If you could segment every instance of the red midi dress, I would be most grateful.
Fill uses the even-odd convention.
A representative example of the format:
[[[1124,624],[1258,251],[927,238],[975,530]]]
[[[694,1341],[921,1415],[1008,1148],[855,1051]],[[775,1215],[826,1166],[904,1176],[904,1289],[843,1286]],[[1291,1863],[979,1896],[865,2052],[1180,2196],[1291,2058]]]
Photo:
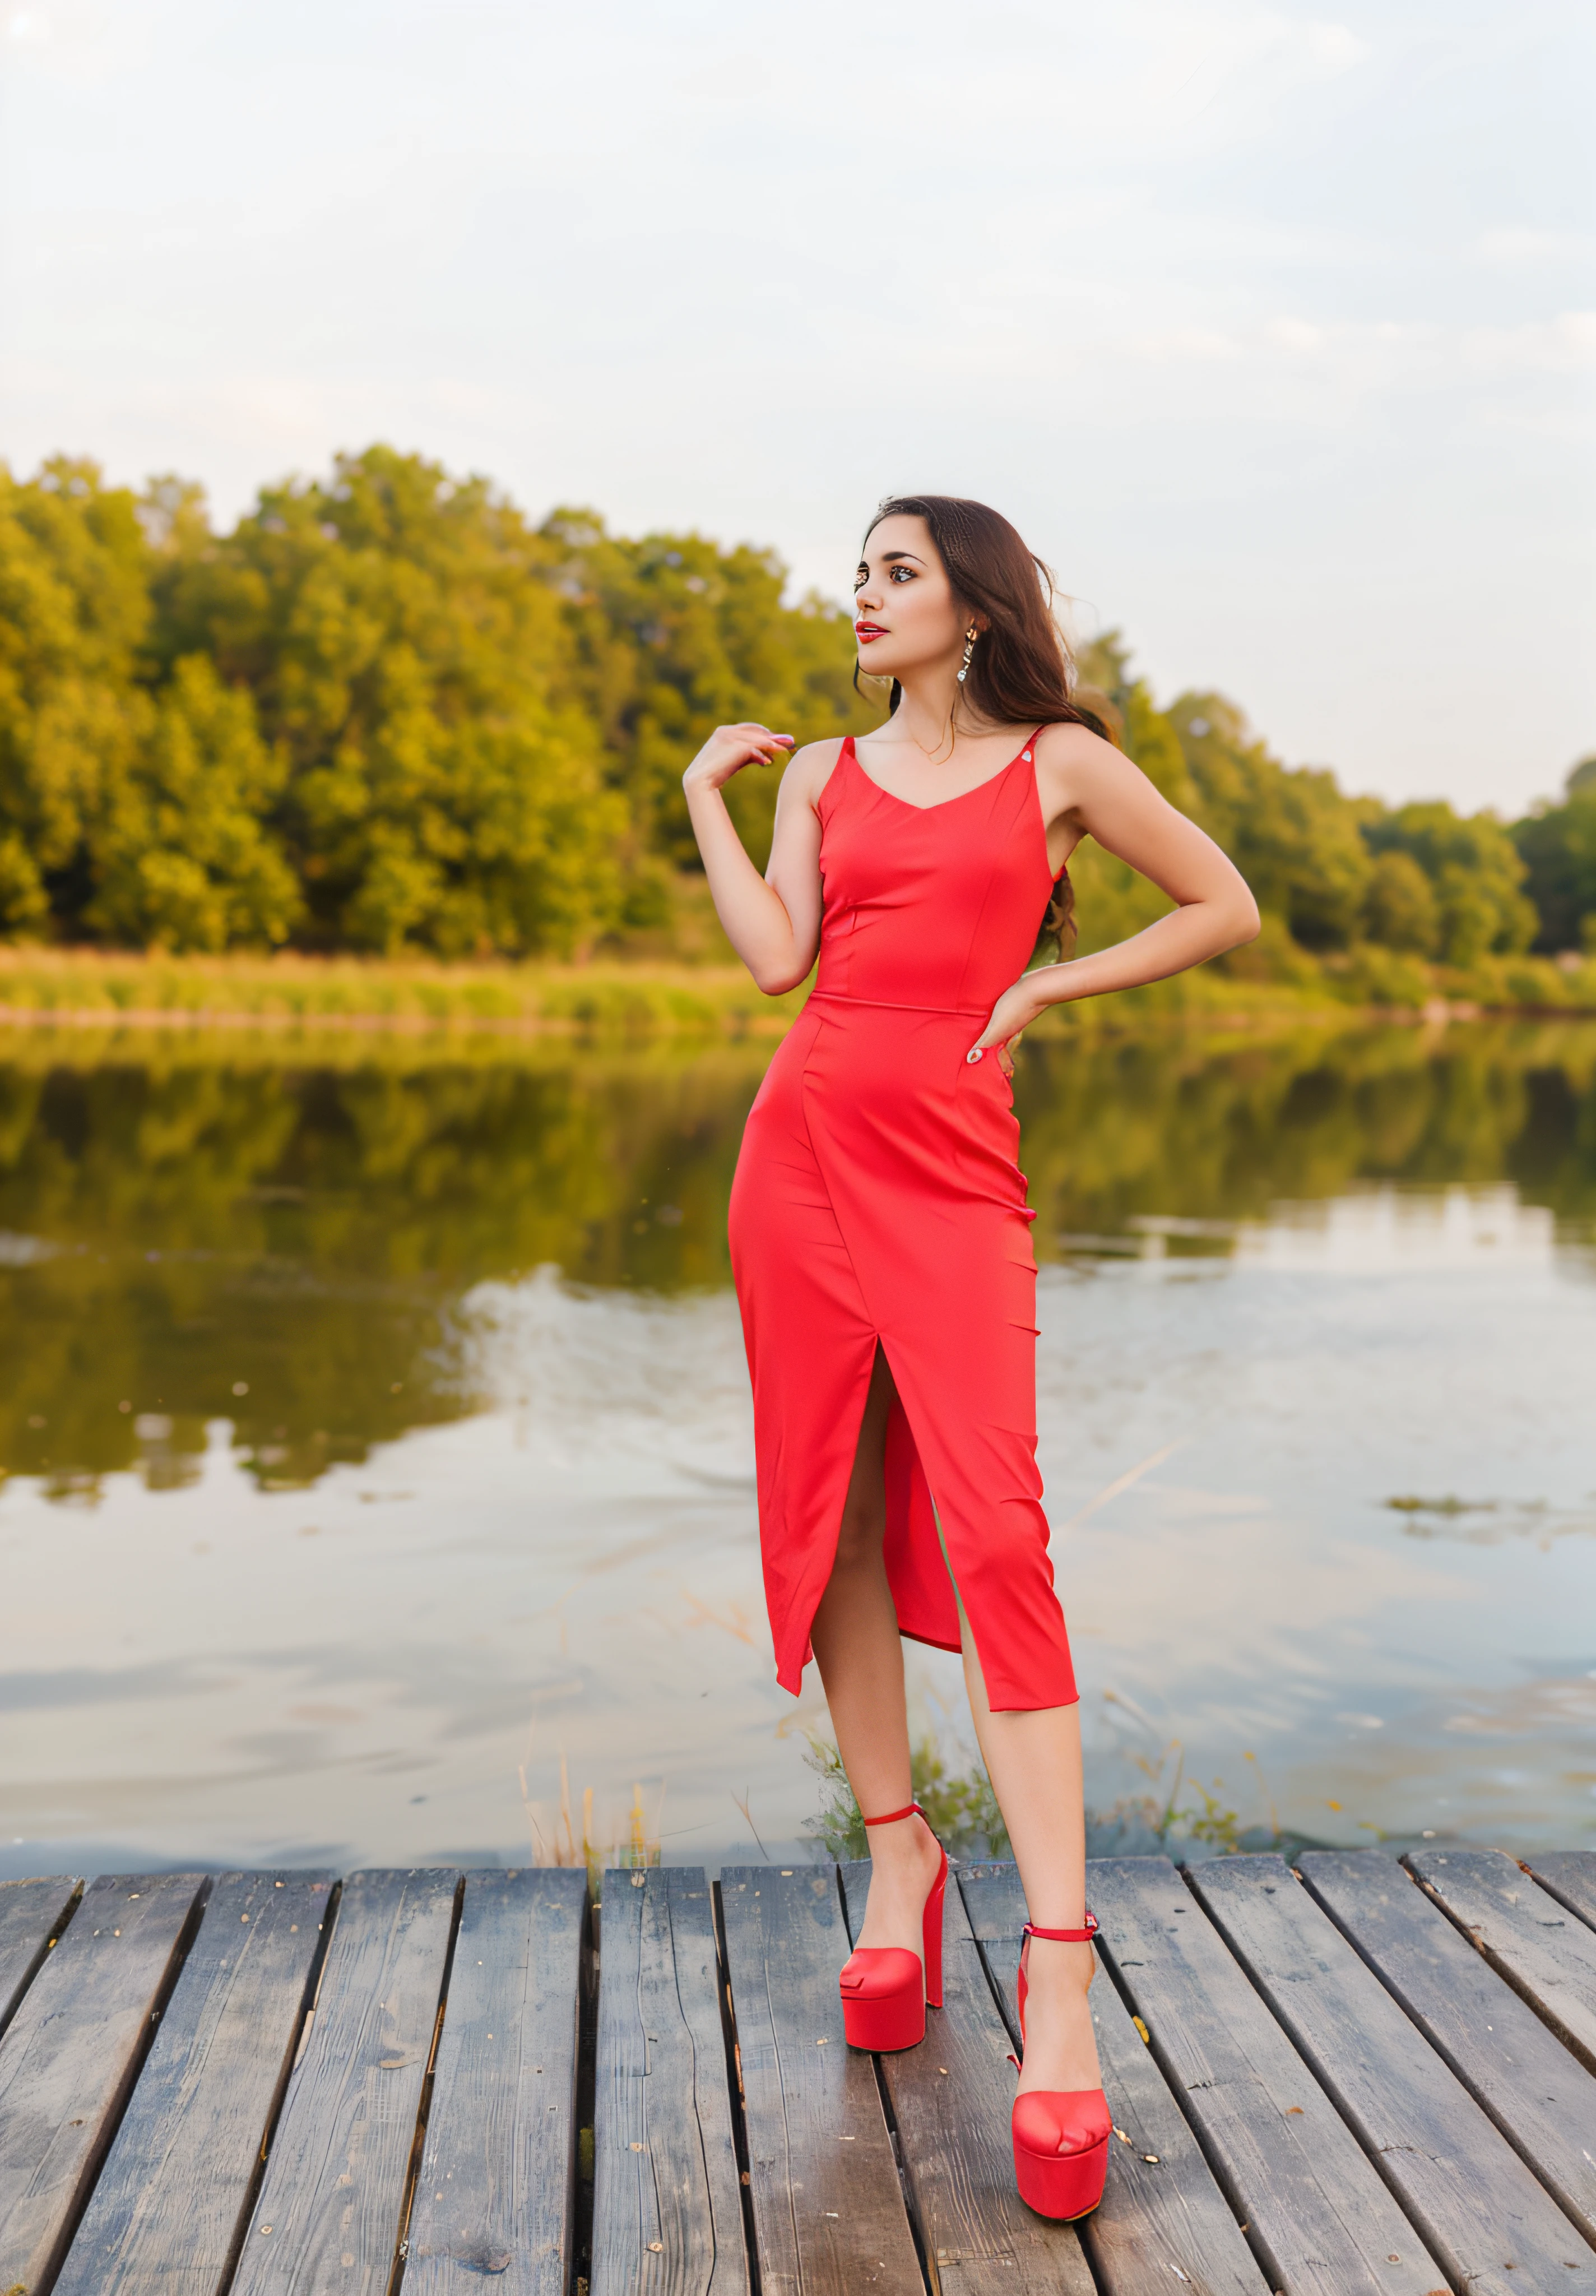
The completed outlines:
[[[962,1597],[992,1708],[1013,1710],[1073,1703],[1078,1695],[1050,1562],[1035,1451],[1035,1268],[1011,1089],[994,1051],[970,1064],[966,1053],[1030,957],[1052,887],[1030,743],[997,775],[953,800],[919,808],[886,792],[865,774],[848,739],[819,798],[823,907],[817,986],[772,1062],[749,1113],[730,1201],[732,1258],[753,1387],[762,1561],[780,1684],[798,1692],[814,1616],[831,1574],[875,1351],[883,1349],[898,1393],[887,1426],[885,1562],[903,1634],[956,1651]]]

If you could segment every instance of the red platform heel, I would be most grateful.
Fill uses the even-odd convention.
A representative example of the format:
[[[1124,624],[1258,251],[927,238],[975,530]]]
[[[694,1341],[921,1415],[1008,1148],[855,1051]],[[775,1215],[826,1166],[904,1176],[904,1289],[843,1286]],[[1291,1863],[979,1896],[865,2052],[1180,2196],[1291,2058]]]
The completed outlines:
[[[854,2047],[876,2053],[898,2051],[916,2046],[925,2038],[926,2006],[942,2007],[943,1915],[948,1866],[945,1851],[942,1851],[940,1870],[927,1898],[923,1919],[923,1955],[902,1948],[855,1949],[839,1975],[846,2039]],[[913,1803],[901,1810],[863,1822],[869,1827],[896,1823],[913,1816],[925,1816],[919,1805]]]
[[[1038,2214],[1057,2220],[1073,2220],[1089,2214],[1101,2202],[1105,2184],[1111,2122],[1103,2090],[1076,2092],[1032,2091],[1015,2097],[1011,2123],[1016,2178],[1020,2198]],[[1089,1943],[1099,1930],[1095,1916],[1088,1910],[1082,1929],[1054,1930],[1026,1923],[1018,1978],[1018,2002],[1022,2050],[1024,2046],[1029,1941],[1033,1936],[1057,1942]]]

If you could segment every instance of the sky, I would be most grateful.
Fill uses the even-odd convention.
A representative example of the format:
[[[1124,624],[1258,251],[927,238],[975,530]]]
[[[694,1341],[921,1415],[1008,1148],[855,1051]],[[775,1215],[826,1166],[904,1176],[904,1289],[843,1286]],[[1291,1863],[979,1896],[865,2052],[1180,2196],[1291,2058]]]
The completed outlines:
[[[595,506],[619,532],[683,528],[776,548],[803,586],[846,596],[867,512],[885,492],[935,488],[995,502],[1057,570],[1080,635],[1118,627],[1160,700],[1189,685],[1227,692],[1289,762],[1332,765],[1346,788],[1521,811],[1596,746],[1596,21],[1587,0],[1375,0],[1336,7],[1071,0],[886,10],[743,0],[0,0],[0,456],[20,476],[54,451],[92,455],[119,483],[171,470],[202,480],[225,523],[264,485],[381,439],[492,478],[535,518],[559,502]]]

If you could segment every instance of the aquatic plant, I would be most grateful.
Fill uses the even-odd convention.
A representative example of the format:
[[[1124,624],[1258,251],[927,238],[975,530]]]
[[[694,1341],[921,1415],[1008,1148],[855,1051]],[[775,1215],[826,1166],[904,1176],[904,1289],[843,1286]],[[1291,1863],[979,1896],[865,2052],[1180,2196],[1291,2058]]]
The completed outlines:
[[[594,1904],[602,1902],[603,1873],[609,1869],[636,1870],[660,1866],[662,1859],[656,1813],[656,1832],[650,1832],[643,1806],[642,1784],[634,1783],[632,1805],[624,1832],[608,1832],[602,1839],[594,1820],[593,1788],[585,1788],[582,1798],[582,1824],[579,1841],[573,1825],[567,1758],[562,1745],[560,1753],[560,1799],[557,1811],[551,1821],[544,1805],[528,1796],[526,1759],[517,1768],[534,1866],[569,1867],[585,1865]]]
[[[911,1751],[912,1792],[952,1858],[1006,1857],[1011,1854],[1008,1833],[987,1774],[978,1760],[963,1771],[951,1770],[937,1738],[928,1732]],[[820,1813],[803,1825],[817,1857],[842,1861],[864,1858],[869,1855],[863,1819],[835,1744],[810,1732],[806,1763],[821,1780],[824,1797]]]

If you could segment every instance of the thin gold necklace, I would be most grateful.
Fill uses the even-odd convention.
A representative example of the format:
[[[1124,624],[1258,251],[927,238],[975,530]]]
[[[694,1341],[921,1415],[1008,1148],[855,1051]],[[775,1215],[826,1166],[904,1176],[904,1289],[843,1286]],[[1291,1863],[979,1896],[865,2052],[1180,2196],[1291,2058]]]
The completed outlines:
[[[904,724],[913,742],[929,764],[937,762],[935,750],[928,751],[914,734],[905,717]],[[950,762],[956,748],[956,732],[954,726],[953,711],[950,711],[946,731],[951,742],[947,758],[945,762]],[[940,748],[940,740],[937,746]]]

